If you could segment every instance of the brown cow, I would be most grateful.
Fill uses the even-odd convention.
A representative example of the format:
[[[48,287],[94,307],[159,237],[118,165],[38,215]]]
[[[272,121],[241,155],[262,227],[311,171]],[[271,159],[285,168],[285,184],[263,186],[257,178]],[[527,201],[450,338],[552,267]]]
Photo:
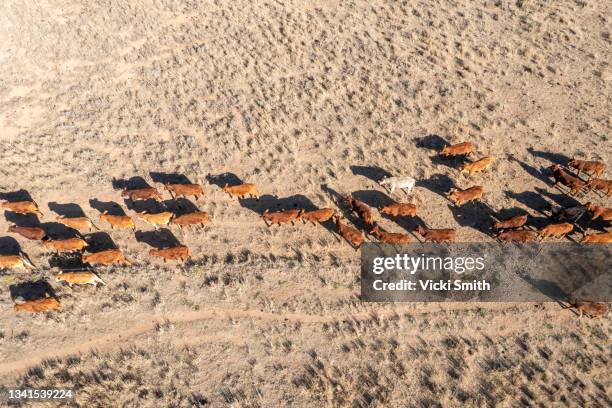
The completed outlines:
[[[557,238],[561,238],[572,231],[575,227],[570,223],[565,222],[563,223],[550,224],[542,228],[539,232],[539,236],[541,240],[543,240],[551,236]]]
[[[99,283],[103,285],[107,284],[93,272],[85,272],[61,272],[54,278],[58,282],[65,282],[71,287],[75,284],[80,285],[91,284],[95,286]]]
[[[444,147],[440,154],[446,157],[450,156],[467,155],[471,154],[473,150],[473,146],[471,142],[464,142]]]
[[[194,196],[196,202],[204,193],[202,185],[197,184],[165,183],[164,185],[165,189],[169,192],[172,198],[183,197],[187,198],[190,196]]]
[[[371,234],[378,238],[381,242],[389,244],[406,244],[411,242],[410,238],[407,234],[397,233],[393,233],[387,232],[383,230],[377,225],[371,230]]]
[[[609,309],[606,303],[590,301],[582,300],[577,300],[571,297],[569,301],[570,306],[576,309],[579,313],[579,317],[585,315],[591,318],[595,318],[603,316],[607,314]]]
[[[292,225],[294,225],[294,221],[298,220],[301,216],[304,211],[303,209],[296,209],[283,211],[273,212],[271,214],[267,208],[262,215],[262,218],[270,223],[269,225],[266,223],[269,226],[276,224],[280,226],[282,223],[286,223],[291,222]]]
[[[0,269],[27,268],[25,267],[34,268],[34,265],[26,258],[19,255],[0,255]]]
[[[367,204],[362,201],[355,199],[349,194],[345,197],[345,201],[351,210],[355,212],[367,225],[374,225],[375,220],[372,212],[370,208]]]
[[[590,234],[585,236],[582,240],[581,243],[612,243],[612,232],[606,232],[604,233]]]
[[[394,216],[405,216],[412,217],[416,216],[417,210],[416,205],[409,203],[393,203],[383,207],[379,210],[381,214],[389,215]]]
[[[189,258],[190,258],[190,252],[188,247],[181,245],[173,247],[169,247],[157,249],[152,249],[149,251],[149,255],[163,258],[164,262],[168,260],[179,260],[183,262]]]
[[[136,201],[152,199],[161,199],[163,198],[160,192],[154,187],[143,187],[145,188],[126,189],[121,192],[121,196],[129,198],[132,201]]]
[[[33,240],[41,240],[46,237],[46,233],[44,229],[37,227],[24,227],[13,225],[8,227],[8,232],[9,232],[18,234],[28,239]]]
[[[493,157],[488,156],[471,163],[466,163],[461,170],[460,173],[466,172],[471,175],[473,173],[483,171],[491,165],[494,159]]]
[[[121,229],[130,229],[135,230],[136,226],[134,220],[130,217],[126,215],[116,215],[108,214],[108,211],[104,211],[100,216],[100,219],[105,221],[109,223],[112,229],[116,228]]]
[[[416,231],[424,238],[425,242],[429,242],[429,241],[437,243],[448,242],[454,242],[456,235],[456,229],[433,229],[425,228],[418,224]]]
[[[585,186],[584,182],[578,178],[566,172],[562,169],[560,165],[556,164],[550,167],[553,172],[553,176],[555,180],[554,186],[560,183],[570,188],[570,195],[575,195],[579,193]]]
[[[447,196],[455,205],[460,206],[465,203],[471,201],[482,199],[484,192],[484,187],[480,186],[474,186],[463,190],[459,190],[453,189],[449,192]]]
[[[173,225],[177,225],[180,229],[184,226],[193,225],[197,225],[204,226],[205,224],[210,222],[210,218],[207,212],[200,211],[196,211],[194,212],[185,214],[178,216],[173,217],[169,223]]]
[[[606,167],[605,163],[597,161],[590,161],[580,160],[573,158],[569,162],[569,166],[574,168],[578,170],[577,176],[579,176],[581,171],[587,174],[591,177],[593,176],[600,177]]]
[[[153,225],[157,230],[159,226],[169,225],[171,218],[175,215],[171,212],[166,211],[158,213],[152,214],[146,212],[137,213],[137,216],[141,219]]]
[[[17,312],[21,311],[26,312],[33,313],[44,312],[52,310],[56,310],[62,308],[60,303],[56,298],[48,297],[34,300],[30,300],[25,302],[14,305],[14,311]]]
[[[86,230],[90,231],[93,229],[99,230],[88,217],[67,217],[60,215],[55,218],[62,224],[70,228],[80,231]]]
[[[16,202],[4,201],[1,202],[2,207],[8,210],[21,215],[34,214],[38,215],[41,217],[44,215],[40,211],[37,204],[33,201],[18,201]]]
[[[258,199],[260,195],[257,188],[255,184],[242,184],[233,186],[229,186],[226,183],[223,189],[224,192],[230,195],[230,197],[236,196],[239,198],[243,198],[248,195],[252,198],[254,197]]]
[[[102,265],[109,265],[118,263],[126,265],[131,265],[131,263],[125,259],[124,254],[118,249],[111,249],[89,254],[82,254],[82,260],[83,264],[88,264],[93,265],[97,264]]]
[[[596,178],[592,178],[586,183],[586,187],[588,191],[595,190],[603,191],[607,197],[612,195],[612,180],[608,180]]]
[[[81,251],[88,246],[87,242],[80,238],[75,237],[71,238],[58,240],[47,239],[43,241],[43,246],[47,248],[52,248],[58,253],[66,252]]]
[[[356,229],[352,227],[341,222],[340,217],[334,216],[335,221],[338,231],[339,235],[349,242],[356,250],[362,245],[365,239],[362,233]]]
[[[301,218],[303,222],[310,221],[314,225],[316,225],[316,222],[322,223],[331,219],[337,213],[331,208],[321,208],[313,211],[303,212],[300,218]]]
[[[592,214],[592,220],[599,218],[601,218],[606,221],[612,221],[612,208],[608,208],[596,205],[590,202],[585,204],[586,209]]]
[[[524,243],[536,240],[537,234],[535,231],[529,230],[509,230],[511,231],[506,231],[498,233],[496,238],[503,242],[517,242]]]
[[[500,221],[493,223],[493,227],[497,230],[515,229],[522,227],[526,224],[528,217],[527,213],[524,215],[520,215],[509,218],[505,220]]]

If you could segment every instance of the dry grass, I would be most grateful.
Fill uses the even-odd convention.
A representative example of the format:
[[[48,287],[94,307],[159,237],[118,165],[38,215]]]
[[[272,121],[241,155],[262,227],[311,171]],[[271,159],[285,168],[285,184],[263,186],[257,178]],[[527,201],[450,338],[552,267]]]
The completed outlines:
[[[529,212],[534,228],[547,222],[551,206],[576,205],[576,201],[551,186],[545,167],[575,157],[610,162],[610,2],[548,1],[292,1],[140,0],[131,2],[44,0],[32,2],[9,0],[0,3],[0,176],[0,193],[26,190],[41,206],[45,226],[55,230],[53,203],[76,205],[96,223],[101,203],[118,202],[130,216],[135,212],[118,196],[121,182],[137,176],[154,185],[155,172],[182,174],[205,185],[205,196],[194,205],[210,214],[213,222],[203,229],[170,230],[171,236],[191,249],[195,261],[184,267],[148,259],[149,245],[130,231],[107,230],[90,238],[119,246],[137,266],[96,270],[109,286],[71,289],[51,281],[56,260],[33,242],[16,241],[38,267],[33,273],[1,273],[0,284],[0,384],[78,386],[80,406],[108,405],[187,406],[205,402],[212,406],[383,406],[607,406],[608,400],[610,319],[580,320],[557,305],[363,304],[359,300],[357,254],[321,226],[266,227],[258,216],[265,210],[336,205],[337,195],[350,192],[377,208],[391,199],[374,181],[386,173],[411,175],[419,180],[413,198],[420,218],[432,228],[459,227],[458,241],[489,241],[490,210],[512,209]],[[37,316],[15,315],[12,310],[11,286],[48,279],[65,310]],[[497,159],[490,170],[470,177],[459,174],[460,161],[440,160],[434,152],[443,142],[474,141],[478,156],[491,155]],[[257,184],[263,194],[261,202],[230,200],[206,176],[210,173]],[[465,188],[476,184],[486,186],[485,206],[451,207],[443,195],[452,187]],[[382,227],[391,232],[412,231],[412,223],[382,219]],[[579,199],[609,206],[603,198],[592,195]],[[0,232],[16,220],[8,216],[0,221]],[[139,221],[138,230],[151,230]]]

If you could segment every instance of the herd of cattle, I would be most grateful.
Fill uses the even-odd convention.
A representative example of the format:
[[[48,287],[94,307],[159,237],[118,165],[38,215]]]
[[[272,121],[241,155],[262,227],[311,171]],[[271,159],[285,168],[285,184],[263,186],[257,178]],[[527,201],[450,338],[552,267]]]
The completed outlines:
[[[97,228],[88,217],[70,217],[59,215],[57,221],[76,231],[75,236],[61,239],[51,239],[41,227],[10,226],[8,231],[30,240],[41,241],[43,246],[58,253],[80,252],[82,265],[131,265],[121,250],[114,248],[85,254],[88,244],[79,233]],[[524,214],[495,222],[492,227],[498,232],[495,236],[500,242],[527,242],[552,237],[561,238],[574,230],[574,223],[588,211],[592,220],[612,221],[612,209],[588,202],[582,205],[562,209],[559,214],[565,222],[553,222],[536,231],[526,227],[528,215]],[[554,185],[561,184],[569,188],[569,195],[578,196],[592,191],[603,192],[604,197],[612,196],[612,180],[600,179],[606,167],[603,162],[572,159],[567,164],[577,172],[573,175],[557,163],[550,167],[555,181]],[[317,223],[333,222],[339,235],[357,250],[365,240],[364,232],[349,224],[343,216],[333,208],[321,208],[309,211],[294,209],[271,212],[266,209],[261,216],[267,225],[291,223],[298,221]],[[349,195],[343,198],[350,213],[355,213],[365,226],[365,232],[384,243],[403,244],[411,242],[410,235],[403,233],[387,232],[377,223],[374,210],[367,204]],[[137,212],[135,216],[155,227],[174,226],[181,228],[196,225],[202,226],[212,221],[206,212],[197,210],[181,215],[169,211],[153,212]],[[194,197],[196,201],[205,193],[200,184],[180,183],[163,183],[164,187],[173,199]],[[85,271],[61,272],[56,276],[56,281],[64,281],[70,286],[77,284],[105,284],[94,272]],[[478,185],[461,190],[453,189],[446,196],[456,206],[482,199],[486,188]],[[455,241],[456,229],[431,229],[419,224],[415,231],[426,241],[441,243]],[[60,301],[52,297],[45,297],[14,305],[15,311],[38,312],[61,308]],[[167,247],[151,249],[148,254],[167,260],[185,261],[190,258],[189,247],[177,244]],[[147,200],[163,200],[163,196],[156,187],[147,187],[122,190],[121,196],[132,202]],[[417,205],[410,203],[394,202],[377,210],[388,217],[416,217]],[[17,214],[43,216],[35,201],[5,201],[0,202],[3,209]],[[127,215],[109,214],[107,210],[100,213],[100,221],[107,223],[111,229],[127,229],[136,230],[134,219]],[[393,195],[397,189],[409,194],[417,183],[412,177],[387,177],[379,182]],[[221,189],[231,197],[259,199],[260,194],[255,184],[226,185]],[[0,269],[29,268],[35,267],[24,254],[0,255]],[[580,315],[599,316],[607,311],[607,304],[585,301],[573,301],[569,303],[580,311]],[[439,154],[445,157],[471,156],[474,150],[473,143],[466,142],[444,147]],[[465,164],[460,171],[469,175],[487,170],[494,161],[494,157],[485,157]],[[582,243],[612,243],[612,232],[585,234]],[[587,176],[587,181],[579,177],[581,172]]]

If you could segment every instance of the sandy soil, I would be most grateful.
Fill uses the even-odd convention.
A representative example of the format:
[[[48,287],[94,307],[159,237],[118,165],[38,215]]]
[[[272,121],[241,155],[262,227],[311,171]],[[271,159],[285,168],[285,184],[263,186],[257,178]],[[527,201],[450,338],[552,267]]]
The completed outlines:
[[[338,199],[348,192],[377,208],[397,198],[417,203],[419,219],[399,223],[381,217],[381,224],[391,232],[412,231],[419,221],[435,228],[458,228],[458,241],[489,241],[492,216],[527,210],[533,228],[547,224],[552,208],[591,201],[611,207],[612,200],[592,194],[576,199],[553,187],[546,167],[575,157],[612,163],[609,137],[612,77],[610,45],[610,3],[579,1],[338,1],[88,1],[44,0],[33,3],[9,0],[0,3],[0,192],[5,199],[34,198],[44,214],[40,222],[54,236],[69,234],[54,216],[86,214],[102,229],[87,236],[94,248],[119,246],[136,267],[96,269],[107,287],[70,289],[53,281],[54,266],[70,267],[70,262],[47,253],[39,245],[5,232],[0,239],[1,252],[24,251],[38,267],[34,272],[2,272],[0,279],[0,385],[76,386],[82,406],[134,405],[335,406],[494,406],[606,406],[610,404],[610,319],[580,320],[556,304],[360,304],[357,253],[331,233],[331,226],[300,225],[267,228],[259,216],[266,209],[332,206],[356,223]],[[133,216],[136,209],[202,209],[214,220],[206,228],[155,232],[139,220],[137,232],[111,230],[97,218],[104,209],[119,210]],[[165,203],[134,206],[120,197],[121,187],[146,183],[157,186],[174,173],[205,185],[205,197],[178,207],[167,194]],[[444,144],[470,140],[478,147],[475,157],[496,156],[493,168],[475,176],[459,175],[461,160],[442,160],[436,153]],[[19,287],[31,294],[50,290],[60,297],[65,310],[44,315],[15,315],[12,307]],[[164,264],[147,256],[149,248],[175,242],[190,246],[194,259],[186,265]],[[391,196],[376,182],[386,174],[411,175],[419,181],[412,197]],[[477,185],[486,187],[484,202],[455,209],[444,196],[450,188]],[[260,201],[230,199],[219,186],[240,181],[256,183],[263,194]],[[0,220],[0,232],[13,223],[36,226],[37,220],[7,213]],[[583,222],[568,239],[578,239],[587,225]],[[603,230],[609,226],[595,222],[590,229]]]

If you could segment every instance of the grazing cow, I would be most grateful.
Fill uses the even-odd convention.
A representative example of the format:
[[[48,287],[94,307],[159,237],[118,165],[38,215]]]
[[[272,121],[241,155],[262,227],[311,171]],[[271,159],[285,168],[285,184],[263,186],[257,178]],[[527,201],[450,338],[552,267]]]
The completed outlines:
[[[495,158],[488,156],[471,163],[466,163],[461,170],[460,173],[466,173],[470,174],[483,171],[489,167],[492,163]]]
[[[580,160],[573,158],[569,161],[569,166],[574,168],[578,170],[577,176],[579,176],[581,171],[585,173],[589,174],[590,177],[594,176],[599,177],[603,172],[606,166],[604,163],[597,161],[590,161]]]
[[[509,218],[505,220],[500,221],[493,223],[493,228],[501,231],[509,229],[515,229],[523,227],[526,223],[528,218],[527,214],[523,215],[520,215]]]
[[[18,234],[28,239],[33,240],[41,240],[46,237],[46,233],[44,229],[37,227],[24,227],[13,225],[8,227],[8,232],[9,232]]]
[[[374,217],[372,212],[370,208],[367,204],[362,201],[355,199],[349,194],[345,197],[345,201],[351,210],[355,212],[367,225],[374,225]]]
[[[482,199],[484,192],[484,187],[480,186],[474,186],[463,190],[459,190],[453,189],[449,192],[447,196],[455,205],[460,206],[465,203],[471,201]]]
[[[145,188],[129,189],[123,190],[120,196],[129,198],[132,201],[136,201],[152,199],[162,199],[161,193],[154,187],[143,187]]]
[[[609,309],[606,303],[590,301],[582,300],[577,300],[572,297],[569,301],[570,306],[576,309],[579,313],[579,317],[585,315],[591,318],[595,318],[603,316],[607,314]]]
[[[612,208],[608,208],[596,205],[590,202],[585,204],[586,209],[590,212],[592,216],[592,221],[598,218],[602,218],[605,221],[612,221]]]
[[[543,240],[551,236],[555,238],[561,238],[572,231],[573,231],[574,227],[572,223],[563,222],[565,223],[550,224],[542,228],[539,232],[539,236],[541,240]]]
[[[107,284],[93,272],[61,272],[54,278],[58,282],[65,282],[71,287],[75,284],[80,285],[91,284],[95,286],[99,283],[103,285]]]
[[[596,190],[603,191],[607,197],[612,195],[612,180],[607,180],[596,178],[591,178],[586,184],[587,191]]]
[[[337,227],[339,235],[349,242],[356,250],[362,245],[365,239],[362,233],[356,229],[348,225],[341,222],[340,217],[334,216],[335,223]]]
[[[386,177],[379,182],[380,185],[389,190],[391,195],[397,189],[403,189],[406,193],[410,194],[413,189],[415,185],[416,181],[413,177],[407,176],[402,177]]]
[[[498,233],[496,237],[499,240],[503,242],[515,242],[524,243],[536,240],[537,234],[535,231],[529,230],[509,230],[511,231],[506,231]]]
[[[19,255],[0,255],[0,269],[26,268],[34,268],[35,266],[26,258]]]
[[[300,218],[301,218],[304,224],[307,221],[311,222],[314,225],[316,225],[316,222],[322,223],[331,219],[335,215],[335,211],[331,208],[321,208],[313,211],[303,212]]]
[[[560,183],[570,188],[570,195],[575,195],[579,193],[585,186],[584,182],[578,178],[566,172],[562,169],[560,165],[556,164],[550,167],[553,172],[553,176],[555,180],[554,186]]]
[[[441,155],[447,157],[451,156],[468,155],[473,152],[473,144],[470,142],[464,142],[444,147],[441,152]]]
[[[267,208],[262,215],[262,218],[270,223],[268,226],[275,224],[279,225],[279,226],[283,223],[291,222],[292,225],[294,225],[294,221],[298,220],[300,218],[304,211],[303,209],[296,209],[283,211],[273,212],[271,214]]]
[[[232,186],[228,186],[228,184],[224,184],[223,191],[228,194],[232,197],[236,196],[239,198],[243,198],[247,195],[252,198],[254,197],[258,199],[260,195],[257,188],[255,184],[243,184]]]
[[[416,205],[409,203],[393,203],[383,207],[379,210],[381,214],[389,215],[394,216],[405,216],[412,217],[416,216],[417,210]]]
[[[581,243],[612,243],[612,232],[606,232],[604,233],[590,234],[585,236],[582,240]]]
[[[149,251],[149,255],[163,258],[164,262],[168,260],[179,260],[183,262],[189,258],[190,258],[190,252],[188,247],[181,245],[173,247],[169,247],[157,249],[152,249]]]
[[[138,217],[143,220],[153,225],[156,230],[160,226],[168,225],[174,214],[171,212],[166,211],[158,213],[152,214],[148,213],[146,212],[137,213]]]
[[[422,236],[426,242],[433,242],[437,243],[448,242],[454,242],[456,235],[456,229],[433,229],[425,228],[420,225],[418,225],[416,230],[418,234]]]
[[[199,224],[200,226],[204,226],[205,224],[210,222],[210,218],[207,212],[200,211],[195,211],[195,212],[184,214],[179,216],[175,216],[171,219],[170,224],[177,225],[180,229],[184,226],[195,225]]]
[[[97,264],[101,265],[122,264],[127,265],[131,265],[131,263],[125,259],[124,254],[118,249],[111,249],[89,254],[82,254],[82,263],[85,264],[95,265]]]
[[[1,206],[8,210],[21,215],[34,214],[43,217],[42,213],[39,209],[37,204],[33,201],[17,201],[19,202],[2,201]]]
[[[393,233],[387,232],[383,230],[377,225],[371,230],[371,234],[378,238],[381,242],[389,244],[406,244],[411,242],[410,238],[407,234],[397,233]]]
[[[172,198],[183,197],[187,198],[193,195],[196,201],[204,194],[203,187],[198,184],[180,184],[178,183],[174,184],[168,183],[164,184],[165,189],[169,192]]]
[[[135,230],[136,226],[134,220],[130,217],[126,215],[114,215],[108,214],[108,211],[104,211],[100,216],[100,219],[109,223],[112,229],[116,228],[121,229],[130,229]]]
[[[30,300],[22,303],[14,304],[14,312],[20,312],[20,311],[32,313],[44,312],[52,310],[56,310],[61,308],[61,303],[56,299],[51,297],[41,298],[42,299]]]
[[[60,215],[55,218],[62,224],[70,228],[80,231],[86,230],[90,231],[93,229],[99,230],[88,217],[67,217]]]
[[[54,249],[57,253],[78,251],[82,251],[88,246],[87,242],[80,238],[75,237],[66,239],[58,240],[47,239],[43,241],[43,246],[46,248],[50,248]]]

